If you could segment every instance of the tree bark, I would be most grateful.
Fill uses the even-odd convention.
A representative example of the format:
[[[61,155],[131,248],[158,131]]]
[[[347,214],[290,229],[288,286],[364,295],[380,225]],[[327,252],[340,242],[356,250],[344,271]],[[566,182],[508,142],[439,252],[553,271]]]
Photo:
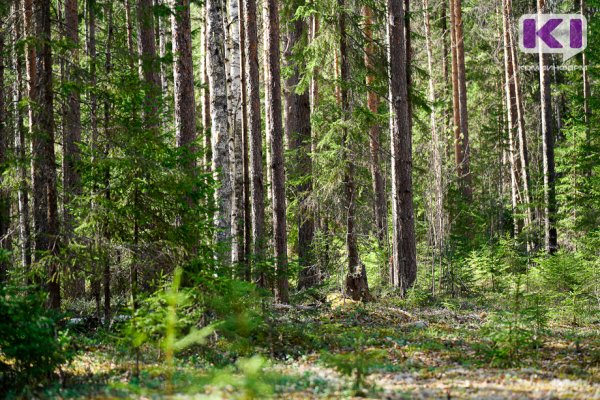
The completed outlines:
[[[6,90],[8,87],[5,83],[5,54],[9,53],[5,51],[6,35],[5,23],[0,20],[0,184],[2,184],[4,179],[4,173],[7,168],[7,160],[9,144],[9,136],[6,118],[8,115],[5,100],[7,95]],[[6,250],[10,250],[10,237],[9,233],[10,225],[10,192],[6,189],[4,185],[0,185],[0,248]],[[5,282],[8,264],[5,260],[0,260],[0,282]]]
[[[462,11],[461,0],[450,0],[451,20],[453,46],[453,85],[454,95],[459,97],[455,99],[454,112],[458,112],[458,116],[455,115],[455,124],[458,123],[455,127],[455,137],[456,159],[462,195],[468,203],[472,198],[472,192],[470,168],[470,154],[468,128],[468,119],[466,78],[462,18]]]
[[[301,93],[296,92],[300,79],[300,71],[298,63],[294,58],[294,52],[298,46],[306,43],[308,30],[306,22],[302,18],[298,18],[287,24],[287,37],[284,56],[286,61],[286,67],[292,72],[285,82],[285,129],[290,149],[293,155],[290,171],[294,181],[300,182],[294,188],[298,201],[297,221],[298,237],[298,250],[299,264],[301,268],[298,278],[298,288],[301,289],[316,286],[320,281],[320,273],[315,264],[313,255],[314,219],[309,202],[312,190],[311,135],[310,102],[308,89]],[[296,1],[291,8],[287,19],[291,21],[300,3]]]
[[[208,71],[208,12],[206,6],[204,9],[204,16],[201,40],[202,46],[202,55],[201,72],[203,83],[201,94],[202,94],[202,121],[203,129],[204,163],[205,171],[211,171],[212,155],[211,119],[210,98]]]
[[[556,193],[555,186],[556,176],[554,156],[554,136],[552,122],[552,105],[550,76],[545,69],[549,64],[549,54],[539,53],[539,74],[540,84],[541,118],[542,146],[543,155],[544,195],[544,228],[545,248],[548,253],[552,254],[556,252],[557,248],[556,211]],[[544,0],[537,0],[537,9],[539,14],[544,13],[545,9]]]
[[[370,167],[372,179],[374,198],[374,210],[376,234],[380,248],[385,248],[386,239],[388,230],[387,223],[387,206],[385,192],[384,178],[382,172],[379,158],[380,152],[380,127],[378,123],[372,123],[369,129],[370,159]],[[363,15],[365,23],[364,32],[366,41],[364,62],[367,70],[366,83],[368,89],[367,96],[367,106],[370,112],[377,115],[379,106],[379,98],[376,92],[372,88],[376,81],[374,60],[376,49],[373,39],[373,11],[367,6],[363,6]]]
[[[351,152],[351,146],[348,135],[348,131],[344,124],[342,135],[342,159],[344,163],[344,181],[345,205],[347,214],[346,219],[346,243],[348,259],[348,271],[345,284],[347,293],[355,300],[368,301],[372,299],[369,290],[365,266],[360,259],[355,225],[356,203],[356,191],[354,179],[355,167]],[[343,120],[347,121],[351,113],[348,89],[348,85],[350,81],[350,67],[349,63],[346,24],[345,0],[338,0],[338,20],[340,36],[340,69],[339,96]]]
[[[225,65],[224,43],[225,37],[223,26],[223,0],[208,0],[206,4],[208,23],[208,70],[211,116],[212,152],[212,170],[216,181],[219,185],[215,193],[216,210],[215,217],[215,225],[217,229],[216,241],[221,248],[217,251],[219,261],[228,266],[231,261],[231,254],[224,247],[229,246],[231,238],[232,179],[230,171],[229,133],[228,128],[227,87]]]
[[[403,294],[415,283],[417,269],[412,186],[412,140],[411,135],[407,85],[406,61],[406,38],[404,32],[405,17],[400,2],[393,0],[388,0],[388,46],[390,119],[390,124],[392,164],[392,208],[393,230],[393,269],[392,284],[400,288]]]
[[[21,254],[21,265],[24,272],[28,274],[31,264],[31,240],[29,220],[29,196],[27,188],[26,143],[23,115],[20,104],[21,104],[23,88],[23,64],[18,45],[19,40],[21,40],[23,35],[21,20],[18,15],[21,11],[21,0],[13,0],[12,14],[16,16],[14,24],[12,43],[12,66],[15,76],[13,84],[13,103],[14,145],[15,157],[17,162],[16,171],[18,183],[18,203],[19,225],[19,237]],[[26,47],[26,54],[29,54],[28,47]]]
[[[243,124],[241,66],[239,17],[240,13],[238,0],[229,0],[227,32],[227,57],[229,61],[228,76],[228,88],[229,120],[231,159],[231,174],[233,178],[233,186],[232,213],[231,217],[232,225],[231,235],[232,239],[231,255],[233,263],[239,266],[244,257],[244,196],[243,153]]]
[[[58,223],[57,196],[54,143],[53,97],[51,35],[50,0],[35,0],[33,4],[34,32],[37,42],[37,52],[35,58],[35,72],[33,84],[33,95],[31,99],[35,105],[32,109],[32,168],[34,247],[36,261],[40,261],[43,256],[49,253],[54,256],[57,252],[58,240]],[[59,309],[61,301],[60,292],[60,278],[57,263],[53,260],[48,263],[47,274],[48,308]]]
[[[427,61],[429,78],[428,99],[431,106],[430,118],[432,139],[431,144],[431,169],[433,177],[433,181],[431,185],[433,196],[432,216],[430,218],[431,230],[433,234],[433,250],[431,286],[432,294],[435,295],[435,273],[436,259],[441,261],[444,242],[444,232],[443,185],[442,156],[440,134],[438,128],[436,110],[436,96],[433,65],[433,49],[429,8],[429,0],[423,0],[424,18],[424,25],[427,55]]]
[[[173,13],[171,17],[172,33],[172,44],[174,59],[173,73],[174,79],[174,92],[176,143],[178,147],[186,149],[186,165],[193,171],[196,165],[194,142],[196,137],[195,98],[193,76],[192,48],[191,39],[190,0],[173,0]]]
[[[250,282],[251,278],[250,260],[251,256],[252,236],[252,227],[251,204],[250,190],[249,147],[248,105],[247,76],[247,47],[246,43],[245,6],[244,0],[238,0],[240,43],[239,41],[242,103],[242,150],[243,172],[243,201],[244,209],[243,213],[244,217],[244,252],[242,261],[244,265],[244,279]]]
[[[139,71],[140,77],[143,81],[145,85],[144,89],[145,93],[144,102],[144,121],[145,129],[157,130],[160,120],[158,113],[159,107],[160,89],[159,68],[156,48],[155,29],[153,7],[153,0],[137,0],[138,36],[138,50],[140,58]]]
[[[511,187],[511,199],[513,223],[513,233],[516,238],[522,229],[518,215],[518,182],[516,152],[516,145],[515,132],[518,124],[517,119],[517,109],[514,80],[513,59],[512,61],[513,54],[511,49],[509,20],[508,13],[508,2],[504,0],[502,4],[502,17],[504,52],[504,85],[505,91],[508,132],[508,155],[510,167]]]
[[[289,284],[287,274],[287,237],[285,175],[282,115],[281,82],[280,66],[279,13],[277,0],[267,0],[267,10],[266,29],[268,33],[268,40],[265,44],[266,54],[269,69],[267,81],[268,102],[267,103],[270,136],[271,160],[273,225],[274,247],[276,262],[276,288],[275,293],[276,301],[286,304],[289,300]]]
[[[252,201],[252,231],[254,266],[264,257],[264,188],[262,158],[262,145],[259,78],[257,22],[256,0],[245,0],[245,21],[247,88],[247,94],[249,99],[248,116],[248,126],[250,157],[250,168],[251,172],[250,189]],[[263,271],[257,270],[256,276],[259,286],[266,287],[266,281]]]
[[[69,46],[68,57],[65,70],[65,81],[71,83],[64,110],[63,155],[63,227],[68,238],[72,235],[73,225],[70,205],[72,198],[81,193],[81,187],[79,170],[80,154],[78,145],[81,140],[81,124],[80,95],[79,88],[81,84],[78,74],[79,64],[79,35],[78,0],[64,0],[64,22],[65,38]]]

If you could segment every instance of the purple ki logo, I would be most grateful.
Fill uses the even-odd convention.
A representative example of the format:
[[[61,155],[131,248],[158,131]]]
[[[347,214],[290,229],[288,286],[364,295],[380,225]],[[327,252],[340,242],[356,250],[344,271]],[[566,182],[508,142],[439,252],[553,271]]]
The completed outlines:
[[[587,21],[584,15],[578,14],[525,14],[519,20],[519,46],[521,50],[526,53],[546,53],[563,54],[563,62],[586,49],[587,44]]]

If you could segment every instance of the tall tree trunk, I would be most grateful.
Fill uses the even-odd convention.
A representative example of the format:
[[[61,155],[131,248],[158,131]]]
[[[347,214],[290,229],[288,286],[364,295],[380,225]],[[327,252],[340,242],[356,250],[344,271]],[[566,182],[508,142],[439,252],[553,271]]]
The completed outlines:
[[[284,149],[282,118],[281,80],[280,67],[279,13],[277,0],[267,0],[267,10],[266,29],[268,33],[268,40],[265,44],[266,53],[265,57],[268,61],[267,85],[268,99],[267,105],[269,122],[268,126],[270,133],[272,192],[273,231],[276,263],[276,287],[275,296],[277,301],[286,304],[289,300],[289,284],[287,274],[287,235]]]
[[[393,285],[400,288],[403,293],[412,286],[416,278],[417,269],[412,186],[412,140],[411,135],[407,85],[406,42],[403,11],[400,2],[392,0],[388,0],[388,46],[390,119],[392,179],[392,208],[393,230],[393,263],[394,269],[392,279]]]
[[[239,18],[240,12],[238,0],[229,0],[227,32],[228,33],[227,50],[229,63],[228,76],[228,87],[229,121],[231,151],[231,173],[234,185],[232,204],[232,228],[231,232],[232,240],[231,257],[234,264],[239,265],[244,259],[244,198],[243,151],[243,124],[242,95],[241,68],[240,39],[240,31]]]
[[[259,262],[264,256],[264,188],[262,158],[262,145],[259,78],[257,22],[256,0],[245,0],[245,21],[247,88],[247,93],[250,103],[248,109],[248,126],[250,157],[250,166],[251,174],[250,189],[252,201],[252,223],[253,257]],[[264,271],[256,271],[258,284],[262,287],[266,286]]]
[[[37,42],[37,53],[35,57],[35,70],[32,100],[34,104],[31,123],[32,133],[32,169],[34,246],[36,261],[40,260],[47,252],[54,256],[57,252],[58,240],[58,219],[54,140],[52,69],[50,0],[34,0],[33,6],[34,26],[34,31]],[[53,260],[47,265],[47,276],[48,306],[53,309],[59,309],[61,300],[60,293],[60,278],[57,263]]]
[[[272,205],[273,190],[272,173],[272,155],[270,146],[271,140],[270,133],[271,135],[271,130],[269,126],[270,120],[269,114],[270,108],[266,105],[264,112],[265,138],[266,144],[265,149],[266,173],[267,207]],[[270,102],[269,95],[270,97],[270,92],[267,86],[270,80],[269,73],[270,75],[269,60],[266,56],[263,59],[263,71],[264,75],[263,79],[265,87],[264,88],[264,103],[267,104]],[[269,32],[266,27],[268,17],[267,4],[268,0],[263,0],[262,3],[263,38],[263,46],[265,47],[269,40]]]
[[[173,67],[176,141],[177,146],[187,150],[186,159],[188,167],[193,170],[196,164],[195,151],[192,145],[196,137],[195,100],[193,76],[192,48],[191,41],[190,0],[173,0],[173,13],[171,17],[172,30],[174,63]]]
[[[450,0],[451,5],[450,9],[453,45],[453,59],[452,63],[453,71],[453,85],[454,97],[459,96],[454,101],[454,112],[459,114],[454,116],[455,122],[455,140],[456,158],[460,184],[463,197],[469,202],[472,198],[472,193],[470,167],[470,154],[468,128],[468,120],[467,99],[466,78],[462,18],[462,11],[461,0]]]
[[[168,21],[163,15],[157,17],[158,41],[158,46],[159,56],[161,60],[160,65],[160,73],[161,91],[163,96],[167,96],[169,88],[169,83],[167,67],[167,63],[164,61],[167,53],[167,39]],[[179,9],[174,8],[171,17],[171,29],[173,24],[173,15],[181,13]],[[156,0],[159,5],[164,5],[169,0]],[[179,0],[174,0],[173,3],[176,7],[179,4]],[[172,46],[175,46],[175,37],[171,38],[173,42]],[[173,57],[176,57],[175,53]]]
[[[298,18],[287,24],[287,36],[285,56],[286,66],[292,72],[285,82],[285,129],[290,149],[293,155],[291,174],[294,180],[300,182],[293,187],[298,199],[298,248],[299,264],[301,268],[298,279],[298,289],[313,287],[320,282],[320,273],[315,264],[313,254],[314,220],[309,201],[312,189],[311,139],[310,102],[308,89],[301,93],[296,92],[300,79],[300,72],[298,64],[294,58],[296,47],[307,40],[308,28],[306,23],[302,18]],[[292,20],[300,3],[295,1],[288,16],[288,20]]]
[[[103,230],[106,249],[103,254],[104,260],[103,280],[104,296],[104,319],[106,327],[110,325],[111,309],[111,283],[110,254],[111,232],[109,221],[107,219]],[[105,57],[105,73],[108,77],[112,70],[112,55],[111,48],[114,35],[113,16],[113,9],[112,2],[109,2],[106,7],[107,23],[107,33]],[[104,149],[104,159],[107,160],[110,152],[110,116],[111,104],[107,95],[104,102],[104,134],[106,142]],[[105,166],[104,173],[104,183],[105,198],[108,204],[111,198],[110,181],[110,166]]]
[[[526,236],[529,236],[528,227],[533,223],[533,215],[530,186],[529,165],[529,156],[525,128],[525,120],[524,116],[525,112],[523,106],[521,87],[520,83],[518,58],[516,49],[511,20],[511,10],[510,3],[507,2],[507,25],[512,62],[512,66],[513,80],[517,118],[518,148],[520,160],[520,171],[522,186],[522,200],[525,211],[525,224]],[[526,245],[530,246],[530,239]]]
[[[584,120],[585,128],[585,142],[587,147],[589,148],[591,141],[591,128],[590,123],[592,111],[590,107],[589,100],[591,96],[591,90],[589,77],[588,72],[588,62],[586,53],[582,51],[582,69],[583,91]],[[580,11],[581,15],[585,15],[586,9],[585,0],[580,0]],[[586,167],[586,171],[585,171],[588,176],[591,175],[591,165]]]
[[[240,59],[242,114],[242,150],[243,172],[243,207],[244,223],[243,227],[244,233],[244,251],[242,261],[244,265],[244,277],[247,281],[251,280],[250,258],[251,254],[252,238],[252,223],[251,210],[249,160],[249,135],[248,116],[247,65],[246,28],[245,21],[245,0],[238,0],[238,5],[239,17],[238,15],[240,38],[239,45]]]
[[[511,187],[511,198],[514,236],[516,237],[520,232],[521,226],[518,214],[518,185],[515,132],[517,127],[517,109],[515,91],[513,64],[510,37],[510,29],[508,15],[508,2],[504,0],[502,4],[502,15],[504,59],[504,86],[505,90],[508,133],[508,155],[510,167]]]
[[[89,79],[91,83],[91,87],[95,87],[97,81],[96,72],[97,53],[96,46],[96,0],[86,0],[86,9],[87,19],[86,23],[87,37],[86,49],[89,62]],[[91,157],[92,168],[96,168],[95,166],[99,157],[100,143],[98,124],[98,105],[97,96],[94,90],[89,90],[88,95],[88,102],[90,106],[90,124],[91,135],[90,139]],[[93,271],[91,283],[91,292],[96,304],[96,312],[98,319],[101,314],[101,286],[102,280],[100,267],[93,265]],[[94,244],[98,252],[101,247],[101,232],[99,226],[95,233]],[[94,195],[97,195],[98,189],[98,183],[94,182],[92,191]],[[92,208],[96,208],[96,203],[92,201]]]
[[[360,259],[355,225],[356,203],[356,191],[354,179],[355,167],[347,128],[344,126],[342,134],[342,159],[344,163],[344,191],[345,197],[344,201],[347,213],[346,220],[346,243],[348,259],[348,271],[345,284],[347,293],[355,300],[370,301],[371,297],[369,290],[365,266]],[[339,96],[343,120],[347,121],[351,113],[348,89],[350,78],[350,67],[348,51],[348,40],[346,28],[346,6],[344,0],[338,0],[338,19],[340,38],[340,67]]]
[[[430,186],[433,194],[433,214],[430,220],[433,242],[434,255],[432,261],[432,278],[431,282],[432,294],[435,295],[435,274],[436,258],[441,261],[443,247],[444,235],[443,184],[441,143],[440,136],[437,124],[436,106],[436,96],[433,65],[433,49],[429,8],[429,4],[428,0],[423,0],[424,18],[424,25],[427,55],[427,61],[429,78],[428,99],[431,106],[430,118],[432,139],[431,144],[431,169],[433,177],[433,181]]]
[[[23,88],[23,65],[18,46],[18,42],[22,39],[23,34],[21,20],[18,15],[21,11],[21,0],[13,0],[12,14],[16,16],[13,29],[12,46],[12,66],[15,76],[13,83],[13,105],[14,144],[15,157],[17,161],[18,199],[19,229],[19,233],[21,256],[21,265],[24,272],[28,273],[31,265],[31,241],[29,219],[29,197],[27,187],[26,146],[26,142],[23,115],[21,108],[21,104]],[[26,54],[29,53],[28,47],[26,47]]]
[[[5,101],[8,87],[5,83],[5,54],[9,54],[5,50],[5,38],[7,30],[3,21],[0,21],[0,248],[7,250],[10,249],[10,237],[9,233],[10,225],[10,192],[2,185],[4,177],[4,173],[7,168],[7,159],[9,144],[9,139],[8,128],[6,118],[8,115]],[[4,282],[6,278],[7,264],[4,260],[0,260],[0,282]]]
[[[229,246],[231,237],[232,179],[230,172],[229,134],[228,127],[227,93],[224,46],[225,36],[223,26],[223,0],[208,0],[206,4],[207,9],[208,27],[208,70],[211,116],[212,152],[212,168],[215,179],[219,185],[215,193],[216,210],[215,223],[217,229],[216,240],[220,246]],[[231,263],[231,254],[222,247],[218,252],[219,261],[226,265]]]
[[[70,204],[73,197],[81,194],[81,186],[78,166],[80,158],[80,154],[78,145],[81,140],[81,120],[79,87],[81,86],[78,74],[79,64],[79,35],[78,0],[64,0],[64,26],[65,38],[70,46],[65,71],[65,80],[70,83],[64,111],[63,156],[63,224],[66,235],[71,236],[73,228]]]
[[[556,193],[555,186],[556,176],[554,156],[554,136],[552,122],[552,109],[551,86],[550,77],[545,68],[549,65],[549,55],[540,52],[539,57],[540,98],[541,104],[541,124],[543,156],[544,194],[544,205],[545,209],[544,218],[544,234],[546,251],[550,254],[556,253],[557,247],[556,212],[557,210],[556,201]],[[537,0],[537,9],[539,14],[544,13],[545,9],[544,0]]]
[[[145,129],[156,130],[158,126],[160,119],[158,114],[160,93],[160,81],[158,72],[160,71],[157,58],[153,6],[153,0],[137,0],[138,38],[138,50],[140,58],[139,70],[140,76],[145,85],[144,110],[144,121]]]
[[[205,5],[203,19],[201,40],[202,54],[201,72],[203,84],[202,93],[202,115],[204,155],[204,163],[205,171],[211,171],[212,157],[212,149],[211,120],[210,95],[208,72],[208,61],[209,57],[208,50],[208,11]]]
[[[378,123],[372,123],[369,129],[370,157],[370,166],[372,179],[374,198],[374,214],[375,218],[376,234],[380,248],[385,248],[387,233],[387,206],[385,193],[384,178],[382,172],[379,157],[380,151],[380,127]],[[379,102],[379,98],[373,87],[376,81],[374,60],[376,49],[373,39],[373,13],[370,7],[363,6],[363,15],[365,23],[364,32],[366,40],[364,63],[368,71],[366,78],[366,84],[369,89],[367,93],[367,106],[370,112],[374,114],[378,114]]]

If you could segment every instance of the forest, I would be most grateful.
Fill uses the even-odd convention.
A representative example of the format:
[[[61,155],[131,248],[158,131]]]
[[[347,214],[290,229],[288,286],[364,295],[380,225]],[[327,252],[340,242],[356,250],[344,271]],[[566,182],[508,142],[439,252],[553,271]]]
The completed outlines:
[[[0,397],[10,399],[346,399],[600,399],[600,113],[600,0],[0,0]]]

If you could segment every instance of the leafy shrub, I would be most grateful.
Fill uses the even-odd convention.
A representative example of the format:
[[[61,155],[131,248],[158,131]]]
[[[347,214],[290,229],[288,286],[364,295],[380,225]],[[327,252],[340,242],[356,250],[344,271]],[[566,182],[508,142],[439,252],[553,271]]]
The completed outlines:
[[[68,361],[74,355],[68,350],[69,337],[67,331],[60,331],[57,326],[57,316],[46,310],[44,306],[44,298],[42,294],[29,288],[12,286],[0,287],[0,392],[11,390],[17,390],[27,385],[34,385],[49,379],[58,367]]]

